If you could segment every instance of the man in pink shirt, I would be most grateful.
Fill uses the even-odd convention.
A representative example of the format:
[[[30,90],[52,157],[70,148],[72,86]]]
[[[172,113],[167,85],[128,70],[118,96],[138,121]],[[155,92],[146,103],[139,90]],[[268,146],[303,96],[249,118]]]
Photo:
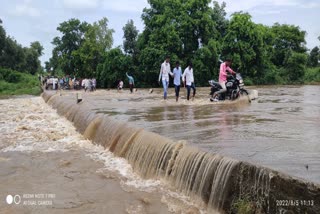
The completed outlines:
[[[222,88],[213,95],[213,98],[216,98],[217,95],[223,93],[225,93],[227,89],[226,90],[227,75],[227,71],[228,71],[232,74],[236,74],[230,67],[230,66],[232,62],[230,59],[228,59],[223,63],[221,63],[220,67],[219,80],[219,84],[220,84]]]

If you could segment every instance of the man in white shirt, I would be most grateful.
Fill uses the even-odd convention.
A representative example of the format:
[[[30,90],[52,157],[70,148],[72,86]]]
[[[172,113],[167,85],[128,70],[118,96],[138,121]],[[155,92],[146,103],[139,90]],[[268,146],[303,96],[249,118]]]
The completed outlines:
[[[188,101],[190,97],[190,93],[191,87],[193,90],[193,98],[195,97],[196,91],[196,90],[194,82],[193,68],[191,67],[193,67],[192,63],[189,63],[189,65],[185,70],[182,76],[183,83],[186,85],[187,89],[187,99]]]
[[[170,63],[170,58],[167,56],[165,61],[161,64],[161,67],[159,77],[159,85],[162,78],[162,83],[164,91],[164,100],[168,99],[167,98],[167,92],[169,84],[169,73],[172,77],[173,73],[171,72]]]
[[[176,101],[177,103],[179,96],[180,88],[181,80],[180,82],[182,75],[182,71],[179,63],[177,60],[176,65],[177,66],[173,69],[174,83],[176,97]]]

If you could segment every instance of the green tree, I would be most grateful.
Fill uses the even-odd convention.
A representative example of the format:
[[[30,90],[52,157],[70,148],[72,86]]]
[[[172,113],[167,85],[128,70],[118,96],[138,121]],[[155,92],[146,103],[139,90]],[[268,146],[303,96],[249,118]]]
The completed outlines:
[[[2,21],[0,18],[0,56],[1,58],[3,47],[4,49],[6,38],[6,34],[5,30],[2,25]]]
[[[0,62],[0,67],[8,68],[14,70],[22,71],[23,72],[27,72],[25,68],[25,63],[26,65],[25,59],[26,51],[27,49],[22,47],[21,45],[17,43],[18,42],[9,36],[7,37],[6,37],[4,46],[2,52]]]
[[[118,84],[117,80],[124,80],[126,77],[125,73],[129,71],[131,71],[132,65],[131,57],[127,55],[124,54],[119,47],[110,50],[106,52],[104,58],[104,62],[98,65],[97,71],[98,73],[98,77],[97,81],[101,87],[114,87]]]
[[[223,17],[225,16],[224,12],[224,6],[219,7],[217,3],[214,11],[209,5],[212,0],[166,0],[162,1],[154,0],[149,0],[150,7],[143,10],[142,18],[145,24],[145,29],[139,37],[138,41],[140,65],[140,70],[144,77],[144,79],[150,83],[156,82],[157,76],[159,72],[160,66],[166,55],[170,55],[172,63],[178,59],[184,64],[194,59],[195,54],[200,55],[207,53],[206,47],[211,39],[219,39],[223,33],[218,32],[217,23],[225,23]],[[217,17],[217,22],[213,19]],[[223,31],[223,26],[219,30]]]
[[[227,12],[226,14],[225,7],[226,9],[226,4],[224,1],[220,6],[219,3],[216,1],[214,1],[213,4],[213,9],[211,17],[212,19],[215,23],[215,28],[218,33],[219,39],[222,39],[226,34],[229,21],[226,18]]]
[[[305,39],[306,33],[305,31],[301,31],[299,27],[298,26],[290,25],[285,24],[281,25],[279,23],[275,23],[272,27],[271,29],[274,36],[274,41],[273,45],[274,49],[273,53],[272,62],[277,66],[285,66],[285,60],[288,56],[287,55],[292,51],[299,53],[306,53],[306,49],[305,45],[306,43]]]
[[[264,26],[255,24],[251,19],[251,16],[247,13],[238,12],[233,14],[228,27],[226,35],[223,40],[222,55],[226,58],[232,58],[233,62],[233,67],[239,70],[244,76],[249,77],[253,79],[257,79],[264,75],[265,70],[264,66],[267,64],[266,45],[264,41],[264,35],[267,30]]]
[[[25,49],[26,59],[26,63],[25,68],[29,73],[33,75],[38,72],[39,72],[41,68],[41,64],[39,58],[43,53],[43,46],[37,41],[30,43],[30,48]]]
[[[77,19],[71,19],[62,23],[56,28],[62,35],[61,37],[55,37],[51,43],[56,47],[54,47],[52,55],[57,56],[57,62],[52,62],[52,64],[58,64],[61,69],[68,74],[73,74],[76,72],[75,59],[71,52],[78,50],[83,42],[85,38],[85,34],[88,29],[88,25],[87,22],[81,22]]]
[[[32,42],[30,46],[30,50],[31,49],[36,52],[36,53],[38,57],[42,56],[44,48],[43,47],[40,43],[41,42],[36,41],[34,42]]]
[[[318,66],[319,65],[320,55],[319,49],[317,46],[313,48],[310,53],[308,61],[309,66],[314,67]]]
[[[96,71],[98,64],[102,62],[102,57],[105,52],[111,48],[113,41],[112,32],[113,34],[114,30],[108,28],[108,19],[104,17],[104,18],[98,21],[93,23],[93,25],[89,25],[86,34],[85,32],[84,40],[79,49],[73,51],[72,54],[76,67],[74,72],[77,76],[84,77],[91,77],[96,76]]]
[[[22,47],[13,37],[7,36],[5,31],[2,25],[2,21],[0,18],[0,67],[5,68],[11,70],[15,70],[27,73],[34,74],[41,69],[41,67],[39,58],[42,54],[43,48],[38,41],[31,43],[30,47]]]
[[[208,80],[212,79],[216,79],[218,78],[219,70],[219,54],[218,54],[221,50],[220,43],[214,40],[212,38],[207,45],[202,47],[197,50],[195,54],[193,59],[194,73],[196,84],[204,86],[208,85]]]
[[[133,20],[129,20],[125,26],[123,28],[124,34],[123,39],[124,37],[123,46],[124,52],[130,55],[135,55],[137,50],[137,45],[138,31],[135,25],[134,24]]]
[[[301,83],[303,80],[304,75],[306,67],[307,61],[307,54],[303,53],[291,52],[285,60],[285,65],[286,71],[285,69],[284,77],[286,78],[287,82],[294,83]]]

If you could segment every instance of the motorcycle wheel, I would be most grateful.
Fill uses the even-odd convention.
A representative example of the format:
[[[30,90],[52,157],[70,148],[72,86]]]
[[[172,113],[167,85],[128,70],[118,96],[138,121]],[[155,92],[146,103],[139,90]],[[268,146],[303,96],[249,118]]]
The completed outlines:
[[[236,91],[232,91],[230,97],[231,100],[234,100],[238,98],[238,95]]]
[[[246,91],[248,90],[242,89],[240,91],[240,96],[244,96],[244,95],[248,96],[250,94]]]

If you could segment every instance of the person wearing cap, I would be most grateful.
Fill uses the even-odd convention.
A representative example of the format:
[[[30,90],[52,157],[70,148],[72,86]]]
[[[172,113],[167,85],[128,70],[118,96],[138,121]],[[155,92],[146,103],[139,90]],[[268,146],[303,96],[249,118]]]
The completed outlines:
[[[164,91],[164,100],[168,99],[167,98],[167,92],[169,84],[169,73],[172,77],[173,73],[171,72],[170,63],[170,58],[171,57],[167,56],[165,61],[161,64],[161,67],[159,75],[159,79],[158,80],[160,85],[160,80],[162,80],[162,83]]]
[[[191,87],[193,90],[193,98],[195,97],[196,91],[194,80],[193,70],[193,66],[191,62],[190,62],[188,66],[184,71],[183,75],[182,76],[183,83],[186,85],[187,89],[187,100],[189,100],[190,96]]]

